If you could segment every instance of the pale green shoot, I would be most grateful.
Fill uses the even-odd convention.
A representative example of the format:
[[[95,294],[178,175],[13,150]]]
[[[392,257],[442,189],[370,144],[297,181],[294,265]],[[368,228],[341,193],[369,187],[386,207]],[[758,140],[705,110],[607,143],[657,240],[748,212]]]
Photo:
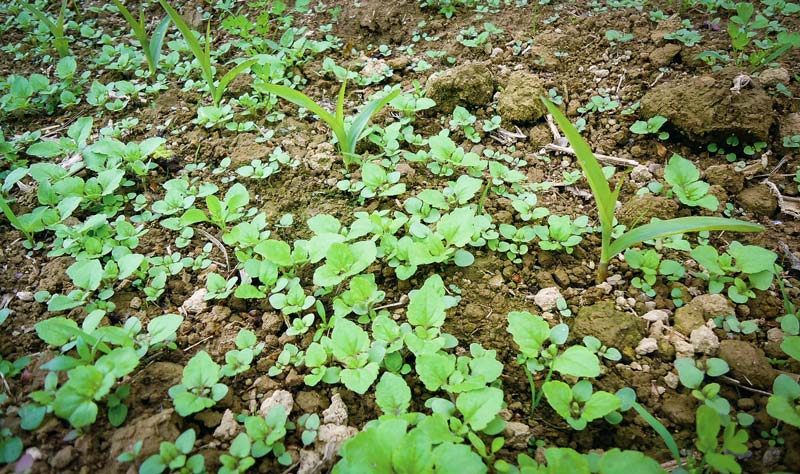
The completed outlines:
[[[139,42],[148,64],[149,72],[150,76],[154,76],[156,72],[163,42],[170,20],[169,16],[165,17],[156,27],[151,38],[148,36],[145,24],[144,6],[140,5],[139,19],[137,21],[128,9],[118,0],[112,0],[122,16],[123,16],[130,26],[134,35]]]
[[[239,64],[225,74],[220,80],[218,84],[215,84],[215,74],[211,62],[211,53],[210,49],[212,41],[210,31],[210,23],[208,24],[205,39],[205,48],[201,45],[187,24],[176,10],[164,0],[158,0],[181,33],[195,57],[200,65],[202,75],[208,86],[214,105],[218,106],[221,100],[222,96],[228,85],[234,78],[243,72],[248,68],[258,62],[257,58],[247,60]]]
[[[68,41],[64,33],[64,26],[65,16],[67,9],[67,0],[62,0],[59,15],[55,21],[54,21],[44,12],[32,4],[27,2],[23,2],[23,7],[30,11],[39,21],[43,23],[54,37],[54,47],[61,58],[71,55]]]
[[[712,231],[755,232],[764,231],[762,226],[744,221],[726,218],[697,216],[677,218],[649,223],[630,230],[612,241],[612,234],[615,206],[620,189],[621,181],[612,191],[599,163],[588,145],[572,124],[557,107],[543,96],[541,99],[571,144],[580,165],[587,179],[596,202],[601,228],[601,255],[596,278],[598,284],[606,280],[609,260],[629,248],[646,240],[659,239],[673,235],[691,232]]]
[[[396,90],[381,98],[372,101],[365,106],[358,115],[353,118],[349,125],[345,122],[344,111],[344,104],[346,85],[346,80],[342,85],[338,95],[335,114],[331,114],[303,93],[285,86],[270,84],[262,86],[265,90],[310,111],[322,119],[332,130],[337,139],[340,153],[343,155],[345,166],[349,167],[356,157],[355,151],[357,143],[372,116],[384,107],[392,100],[400,94],[400,89]]]

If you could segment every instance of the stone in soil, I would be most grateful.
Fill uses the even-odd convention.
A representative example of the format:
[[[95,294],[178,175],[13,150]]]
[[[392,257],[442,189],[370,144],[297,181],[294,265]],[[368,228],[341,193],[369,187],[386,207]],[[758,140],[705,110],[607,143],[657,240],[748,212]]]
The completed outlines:
[[[720,343],[719,339],[710,327],[705,325],[692,331],[690,335],[690,342],[692,345],[695,353],[702,353],[708,355],[712,355],[716,354]]]
[[[726,297],[718,294],[709,294],[696,297],[687,304],[676,310],[674,318],[674,326],[676,330],[685,335],[688,336],[696,329],[704,326],[709,319],[719,316],[726,316],[735,314],[735,310]]]
[[[207,302],[205,299],[208,290],[204,287],[195,291],[188,299],[184,301],[181,307],[184,310],[188,313],[193,314],[199,314],[207,308]]]
[[[262,416],[267,416],[273,407],[277,405],[282,405],[286,411],[287,415],[291,413],[294,404],[294,400],[292,394],[285,390],[276,390],[273,394],[262,402],[259,409],[259,414]]]
[[[538,97],[548,95],[539,77],[524,71],[517,71],[512,73],[504,90],[500,93],[497,106],[497,111],[504,123],[531,123],[541,118],[546,113],[546,109]]]
[[[580,308],[577,315],[572,324],[570,334],[571,338],[579,340],[585,336],[593,336],[600,340],[605,346],[618,348],[625,355],[630,358],[635,357],[635,349],[646,332],[646,325],[645,321],[634,315],[616,310],[614,301],[602,301],[593,305]]]
[[[660,114],[668,119],[670,125],[676,128],[692,139],[703,141],[715,141],[733,135],[747,141],[754,139],[768,141],[769,131],[773,122],[772,97],[762,89],[756,78],[738,92],[731,91],[735,78],[743,72],[732,67],[706,75],[679,79],[657,86],[641,98],[641,112],[646,119]]]
[[[488,104],[492,99],[494,91],[494,82],[492,74],[485,66],[475,63],[462,64],[444,72],[431,75],[426,82],[427,96],[436,101],[436,108],[445,113],[450,113],[458,105],[469,107],[480,107]]]
[[[348,413],[347,408],[340,395],[337,393],[331,397],[331,404],[327,409],[323,411],[323,422],[328,423],[342,425],[346,424],[348,419]]]
[[[223,415],[219,425],[215,430],[213,434],[214,438],[224,441],[232,439],[236,436],[240,429],[239,425],[235,419],[233,412],[229,409],[226,409]]]
[[[542,288],[534,297],[534,301],[538,307],[544,311],[550,311],[557,307],[557,302],[562,296],[558,287]]]
[[[737,340],[725,340],[721,342],[719,350],[719,357],[727,362],[731,370],[731,377],[735,378],[746,385],[750,385],[762,389],[769,389],[772,385],[772,383],[778,372],[771,366],[764,352],[747,341]]]
[[[697,400],[688,394],[666,394],[661,401],[661,411],[669,420],[678,425],[692,425],[695,421],[695,408],[697,404]]]
[[[790,74],[786,69],[778,67],[780,68],[769,68],[764,70],[759,74],[758,78],[761,83],[762,84],[767,87],[774,87],[780,84],[788,85],[790,80]]]

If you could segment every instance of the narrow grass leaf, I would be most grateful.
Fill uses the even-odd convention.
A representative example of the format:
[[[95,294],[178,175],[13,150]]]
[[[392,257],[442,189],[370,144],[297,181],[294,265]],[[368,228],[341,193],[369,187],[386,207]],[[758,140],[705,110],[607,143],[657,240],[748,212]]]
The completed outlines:
[[[615,256],[626,249],[643,241],[662,238],[678,234],[694,232],[709,231],[754,232],[759,232],[765,230],[761,225],[734,219],[715,217],[691,216],[649,223],[628,231],[613,242],[610,247],[608,258]]]

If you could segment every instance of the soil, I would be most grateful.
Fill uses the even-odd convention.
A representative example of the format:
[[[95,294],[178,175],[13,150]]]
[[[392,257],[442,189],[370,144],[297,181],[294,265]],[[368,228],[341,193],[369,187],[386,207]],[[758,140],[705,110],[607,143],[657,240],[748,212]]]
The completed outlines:
[[[596,11],[582,3],[512,6],[483,16],[461,7],[450,20],[412,0],[330,0],[327,8],[342,7],[332,32],[348,46],[324,53],[344,67],[377,55],[380,44],[393,48],[394,76],[385,82],[410,89],[414,81],[431,86],[433,73],[444,73],[448,81],[437,85],[454,92],[435,109],[419,116],[414,133],[437,134],[455,104],[467,106],[481,121],[495,115],[499,98],[514,76],[539,81],[528,90],[558,90],[570,119],[602,87],[627,107],[653,91],[700,87],[742,72],[729,70],[718,73],[694,57],[703,50],[728,48],[726,28],[702,29],[703,42],[693,48],[662,38],[685,18],[699,29],[710,18],[699,8],[677,13],[675,2],[654,1],[647,8],[659,8],[674,19],[659,24],[648,20],[646,11],[624,8]],[[48,258],[45,250],[25,254],[22,235],[0,221],[0,293],[11,314],[0,337],[0,353],[7,361],[30,354],[34,359],[21,376],[7,380],[11,402],[4,407],[6,425],[21,435],[26,448],[37,448],[31,473],[110,473],[135,472],[115,460],[137,440],[144,440],[143,456],[156,452],[159,443],[193,427],[210,472],[230,443],[214,434],[226,411],[252,413],[277,390],[290,391],[300,412],[323,412],[337,393],[347,408],[347,425],[359,429],[380,414],[371,394],[360,396],[338,386],[307,387],[294,369],[273,379],[266,375],[286,342],[307,346],[311,337],[285,336],[285,320],[265,301],[230,299],[213,302],[196,314],[188,313],[179,331],[176,350],[150,356],[126,381],[132,385],[128,420],[116,430],[102,417],[77,438],[66,421],[49,416],[40,428],[30,433],[17,429],[15,411],[32,391],[41,389],[45,371],[39,367],[57,353],[37,338],[33,325],[54,315],[29,297],[35,291],[66,292],[73,288],[65,270],[73,261],[67,257]],[[505,366],[502,383],[508,405],[503,417],[522,434],[500,452],[500,457],[513,462],[520,452],[536,453],[534,442],[586,451],[616,447],[638,449],[666,463],[670,453],[645,423],[629,414],[619,427],[599,422],[582,432],[573,431],[545,403],[530,417],[530,391],[505,326],[508,311],[542,312],[532,299],[541,288],[558,287],[575,316],[565,319],[576,336],[592,335],[623,352],[622,362],[607,362],[594,387],[612,392],[629,385],[642,403],[688,448],[693,440],[695,400],[673,381],[673,359],[683,346],[666,342],[650,354],[637,354],[637,344],[657,326],[641,317],[653,309],[665,311],[668,326],[677,324],[671,289],[683,290],[686,302],[706,292],[706,283],[695,277],[657,284],[654,299],[629,284],[638,273],[618,259],[612,264],[610,284],[594,286],[594,268],[599,255],[599,235],[589,235],[571,255],[534,250],[517,264],[483,247],[471,267],[425,266],[409,281],[399,281],[392,270],[376,264],[369,268],[391,304],[436,273],[460,289],[460,305],[449,311],[444,329],[460,340],[459,352],[475,342],[495,351]],[[417,163],[403,163],[407,193],[401,198],[369,201],[366,207],[334,186],[344,175],[324,124],[309,117],[298,119],[296,107],[280,103],[286,117],[269,141],[257,144],[255,136],[191,125],[203,97],[174,82],[151,103],[131,105],[120,113],[104,115],[102,122],[135,116],[140,122],[125,139],[133,141],[152,136],[149,126],[158,126],[174,156],[161,161],[146,183],[129,188],[153,201],[164,196],[161,184],[194,162],[209,165],[189,175],[229,187],[209,171],[229,156],[236,166],[264,157],[278,145],[301,163],[262,181],[246,180],[253,206],[265,213],[270,223],[291,212],[295,224],[273,230],[275,237],[289,241],[310,236],[303,222],[317,214],[331,214],[347,224],[358,210],[400,209],[403,199],[425,189],[441,189],[447,183]],[[649,174],[662,178],[664,165],[674,152],[692,160],[734,205],[747,211],[745,218],[766,226],[764,234],[714,236],[712,242],[721,247],[734,239],[774,250],[784,262],[784,246],[800,256],[800,223],[782,211],[765,178],[787,197],[799,195],[792,178],[800,165],[800,152],[781,148],[781,119],[800,112],[800,102],[754,80],[750,94],[758,94],[758,105],[744,110],[731,129],[766,140],[771,153],[748,158],[745,179],[730,189],[732,165],[705,147],[724,128],[707,122],[722,117],[701,113],[719,105],[700,101],[687,108],[674,100],[642,102],[642,113],[675,117],[686,129],[671,128],[668,141],[632,134],[628,129],[639,114],[587,113],[584,136],[595,152],[638,161]],[[713,329],[722,343],[720,356],[732,362],[743,358],[754,363],[731,365],[743,385],[723,384],[721,393],[740,411],[755,415],[748,457],[741,460],[745,472],[800,471],[800,432],[781,424],[779,434],[786,442],[775,451],[758,434],[776,426],[765,414],[766,395],[777,372],[799,373],[797,362],[775,368],[770,362],[784,357],[766,335],[783,313],[783,299],[776,287],[733,309],[740,319],[759,319],[760,331],[748,337]],[[228,381],[229,394],[212,408],[185,419],[175,414],[167,390],[180,381],[182,367],[200,349],[221,362],[241,328],[253,330],[266,347],[250,370]],[[579,166],[571,156],[539,152],[553,137],[537,115],[501,127],[518,134],[506,141],[487,137],[476,146],[457,131],[450,135],[466,149],[479,152],[488,147],[529,162],[523,170],[531,182],[563,182],[562,171]],[[233,273],[216,244],[210,256],[213,267],[199,272],[185,271],[169,280],[164,296],[155,304],[142,304],[143,295],[133,288],[118,290],[110,323],[121,323],[133,315],[145,322],[164,313],[178,313],[184,302],[204,285],[207,272]],[[626,178],[621,187],[622,223],[690,214],[690,210],[662,197],[636,198],[635,194],[645,183]],[[61,135],[75,118],[96,112],[81,105],[52,115],[37,113],[0,120],[6,137],[47,127],[49,134]],[[597,216],[585,182],[538,191],[539,204],[558,214]],[[198,255],[209,241],[198,231],[188,248],[174,248],[175,233],[150,223],[137,251],[150,255]],[[303,91],[311,97],[335,97],[340,83],[320,73],[322,56],[297,71],[309,82]],[[461,29],[489,21],[503,30],[503,37],[478,48],[468,48],[455,41]],[[496,221],[523,225],[508,201],[490,194],[484,207]],[[53,73],[0,51],[0,74]],[[800,51],[795,49],[779,59],[792,80],[784,86],[799,97]],[[295,18],[318,39],[331,14],[312,11]],[[611,46],[602,34],[610,28],[635,34],[633,41]],[[783,274],[789,300],[800,303],[797,271]],[[349,90],[348,110],[384,85]],[[86,13],[107,31],[124,28],[119,19]],[[414,43],[414,57],[399,51],[419,32],[434,37],[431,43]],[[411,378],[415,409],[422,410],[429,393]],[[282,473],[285,468],[264,457],[253,471]],[[699,269],[684,253],[664,249],[663,256],[685,262],[690,271]],[[533,18],[538,18],[533,44],[517,55],[511,46],[532,36]],[[286,443],[295,460],[302,446],[299,436],[290,431]],[[456,64],[422,55],[427,48],[446,51]],[[77,46],[79,64],[89,63],[96,50]],[[424,57],[434,68],[416,73],[410,63]],[[19,43],[25,36],[12,29],[3,44]],[[796,15],[782,20],[789,31],[800,30]],[[222,234],[212,226],[198,225],[218,240]],[[374,121],[387,124],[396,118],[383,112]],[[185,6],[212,10],[206,2],[189,2]],[[697,94],[691,100],[716,100],[713,94]],[[392,314],[402,319],[405,309],[398,305]],[[80,322],[84,312],[75,310],[68,314]],[[297,276],[311,284],[311,270]],[[47,249],[52,235],[39,234]],[[231,39],[220,32],[217,44]],[[466,76],[463,68],[481,73]],[[78,2],[86,6],[105,2]]]

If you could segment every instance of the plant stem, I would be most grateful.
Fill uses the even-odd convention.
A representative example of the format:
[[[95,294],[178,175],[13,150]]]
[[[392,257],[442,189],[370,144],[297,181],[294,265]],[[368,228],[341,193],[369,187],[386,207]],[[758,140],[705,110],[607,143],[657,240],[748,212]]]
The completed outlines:
[[[531,403],[530,416],[533,416],[533,414],[537,405],[536,400],[536,387],[533,378],[532,374],[526,365],[521,365],[527,378],[529,383],[531,394]]]
[[[477,210],[476,214],[478,215],[482,214],[483,209],[486,197],[487,197],[488,191],[490,187],[491,181],[491,177],[489,177],[486,182],[480,198],[478,203]]]
[[[545,384],[550,381],[552,374],[553,371],[552,364],[549,368],[544,380],[543,384]],[[541,391],[537,394],[536,398],[534,408],[538,406],[541,401],[541,399],[543,395],[543,391]]]

